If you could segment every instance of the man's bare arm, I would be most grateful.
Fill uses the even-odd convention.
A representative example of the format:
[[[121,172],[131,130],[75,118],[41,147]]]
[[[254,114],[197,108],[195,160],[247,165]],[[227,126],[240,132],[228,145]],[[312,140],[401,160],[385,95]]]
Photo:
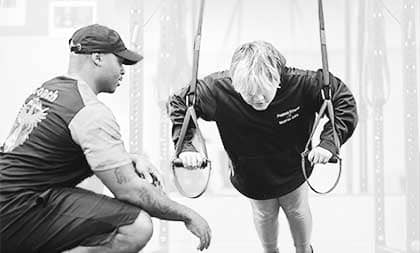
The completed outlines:
[[[113,193],[116,198],[140,207],[150,215],[161,219],[179,221],[183,221],[188,230],[200,239],[200,243],[197,249],[202,250],[208,248],[211,240],[211,231],[209,226],[205,220],[197,213],[191,209],[170,199],[164,194],[145,180],[141,178],[135,173],[135,169],[131,163],[127,165],[114,169],[103,171],[96,171],[95,173],[102,181]]]
[[[148,182],[137,175],[133,166],[131,164],[114,169],[95,172],[95,174],[99,177],[115,196],[116,198],[140,207],[146,211],[151,216],[167,220],[182,221],[188,221],[195,212],[189,208],[170,199]]]

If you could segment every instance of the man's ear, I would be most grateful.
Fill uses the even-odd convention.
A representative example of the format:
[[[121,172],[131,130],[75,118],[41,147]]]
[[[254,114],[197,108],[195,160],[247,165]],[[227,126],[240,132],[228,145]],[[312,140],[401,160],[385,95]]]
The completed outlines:
[[[99,66],[101,66],[103,62],[103,54],[99,53],[92,53],[91,55],[91,59],[94,64],[94,65]]]

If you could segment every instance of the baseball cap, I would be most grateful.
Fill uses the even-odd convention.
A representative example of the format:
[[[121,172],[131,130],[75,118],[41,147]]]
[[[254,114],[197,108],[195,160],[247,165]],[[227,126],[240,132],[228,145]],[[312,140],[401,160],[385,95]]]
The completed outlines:
[[[70,51],[79,54],[104,53],[112,53],[122,58],[124,65],[132,65],[138,62],[143,59],[143,56],[133,51],[126,48],[119,34],[114,30],[105,26],[97,24],[93,24],[81,28],[74,32],[71,38],[69,39]]]

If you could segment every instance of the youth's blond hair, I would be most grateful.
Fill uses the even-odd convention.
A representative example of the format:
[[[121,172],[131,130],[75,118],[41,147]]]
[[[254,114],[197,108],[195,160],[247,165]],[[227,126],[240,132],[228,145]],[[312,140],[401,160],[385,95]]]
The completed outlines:
[[[258,90],[275,87],[279,87],[281,78],[281,73],[286,63],[286,59],[284,57],[272,44],[265,41],[253,41],[242,45],[236,49],[233,55],[230,70],[230,75],[232,79],[232,85],[236,91],[242,94],[255,95]]]

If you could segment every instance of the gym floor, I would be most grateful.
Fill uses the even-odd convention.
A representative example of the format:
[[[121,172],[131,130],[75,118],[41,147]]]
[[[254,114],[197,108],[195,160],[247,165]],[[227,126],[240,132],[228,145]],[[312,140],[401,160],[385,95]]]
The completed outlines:
[[[374,209],[374,199],[372,195],[339,195],[323,196],[311,195],[310,200],[314,222],[313,231],[313,244],[315,252],[330,253],[365,253],[374,252],[375,230]],[[223,196],[204,196],[198,199],[192,200],[184,198],[176,194],[171,195],[175,200],[192,207],[205,217],[212,228],[212,242],[210,248],[205,252],[214,253],[236,252],[249,253],[262,252],[253,226],[250,206],[245,198],[236,193]],[[385,230],[387,245],[392,248],[405,249],[405,197],[401,195],[385,196]],[[159,247],[159,221],[155,220],[155,231],[151,242],[143,252],[148,253],[180,252],[187,253],[198,252],[195,248],[198,242],[185,228],[182,223],[170,222],[168,226],[168,252]],[[279,223],[279,248],[281,253],[295,253],[286,218],[280,212]]]

